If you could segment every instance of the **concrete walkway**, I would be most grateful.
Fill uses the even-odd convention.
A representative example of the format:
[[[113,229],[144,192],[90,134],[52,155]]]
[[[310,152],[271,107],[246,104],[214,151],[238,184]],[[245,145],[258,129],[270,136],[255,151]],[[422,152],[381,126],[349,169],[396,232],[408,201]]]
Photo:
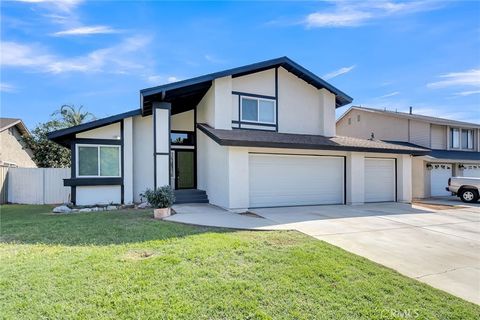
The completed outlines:
[[[370,204],[358,206],[345,206],[341,205],[268,208],[251,210],[265,219],[232,213],[208,204],[190,204],[173,206],[177,213],[166,220],[192,224],[240,229],[265,230],[297,230],[316,238],[327,242],[396,270],[401,273],[475,303],[480,304],[480,207],[466,205],[460,202],[458,207],[452,206],[445,210],[433,209],[427,206],[395,203]]]
[[[164,220],[195,225],[219,227],[236,229],[255,230],[285,230],[289,228],[283,224],[278,223],[262,217],[254,217],[247,215],[233,213],[209,204],[180,204],[172,206],[176,213],[176,214],[164,219]]]

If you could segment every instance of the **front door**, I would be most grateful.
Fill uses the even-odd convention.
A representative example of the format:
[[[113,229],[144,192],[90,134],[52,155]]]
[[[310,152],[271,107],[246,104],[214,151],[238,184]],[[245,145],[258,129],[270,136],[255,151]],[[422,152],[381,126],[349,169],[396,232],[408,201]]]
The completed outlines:
[[[190,189],[195,188],[195,163],[194,150],[174,150],[175,154],[174,158],[175,168],[175,189]]]

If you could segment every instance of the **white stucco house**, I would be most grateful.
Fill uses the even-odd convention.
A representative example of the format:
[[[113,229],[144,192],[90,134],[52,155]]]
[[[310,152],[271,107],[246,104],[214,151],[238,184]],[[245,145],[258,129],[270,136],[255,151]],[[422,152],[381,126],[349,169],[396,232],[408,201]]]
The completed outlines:
[[[141,201],[140,194],[148,188],[170,185],[175,189],[179,202],[207,202],[234,211],[242,211],[248,208],[261,207],[330,204],[359,204],[367,202],[388,201],[410,202],[412,195],[412,155],[421,155],[428,151],[420,147],[399,145],[381,141],[340,136],[336,135],[335,114],[336,108],[349,104],[353,99],[287,57],[283,57],[173,83],[140,90],[140,107],[132,111],[51,133],[50,139],[72,150],[72,167],[71,178],[64,181],[72,189],[72,201],[79,205],[103,202],[128,203]]]
[[[409,113],[400,112],[361,107],[352,107],[337,120],[337,134],[361,138],[370,138],[373,134],[376,139],[417,147],[428,148],[428,154],[414,156],[412,163],[412,193],[414,198],[424,198],[438,196],[447,196],[451,194],[445,189],[448,183],[448,179],[453,176],[461,176],[480,177],[480,124],[452,120],[415,114],[411,108]]]

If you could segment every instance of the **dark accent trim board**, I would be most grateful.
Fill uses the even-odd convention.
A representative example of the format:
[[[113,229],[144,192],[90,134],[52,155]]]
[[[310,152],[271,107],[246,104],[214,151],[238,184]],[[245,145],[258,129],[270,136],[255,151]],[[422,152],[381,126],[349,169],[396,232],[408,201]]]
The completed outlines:
[[[397,169],[398,171],[397,164],[397,158],[394,158],[395,162],[395,171],[394,169],[395,173],[395,202],[398,202],[398,182],[397,175],[398,177]]]
[[[343,164],[344,162],[343,171],[343,177],[344,195],[344,203],[342,204],[346,205],[347,203],[347,157],[345,156],[343,156]]]
[[[265,95],[249,93],[246,92],[232,91],[232,94],[235,95],[249,97],[265,99],[272,100],[276,100],[276,97],[274,96]]]
[[[123,120],[119,123],[121,123],[120,134],[121,138],[120,140],[112,139],[103,139],[85,138],[81,138],[73,139],[72,141],[76,144],[84,144],[105,145],[123,145]]]
[[[76,146],[74,142],[75,141],[70,141],[71,149],[71,178],[74,179],[76,178]],[[76,204],[76,189],[73,185],[71,188],[71,197],[70,201],[74,204]],[[65,182],[64,180],[64,184],[65,186]]]
[[[100,177],[96,178],[78,178],[64,179],[64,186],[86,186],[107,185],[122,185],[123,181],[124,180],[120,177],[110,178],[105,178]]]
[[[275,127],[276,129],[277,125],[276,124],[268,123],[262,123],[246,121],[242,121],[232,120],[232,122],[233,124],[246,125],[265,126],[263,127]]]

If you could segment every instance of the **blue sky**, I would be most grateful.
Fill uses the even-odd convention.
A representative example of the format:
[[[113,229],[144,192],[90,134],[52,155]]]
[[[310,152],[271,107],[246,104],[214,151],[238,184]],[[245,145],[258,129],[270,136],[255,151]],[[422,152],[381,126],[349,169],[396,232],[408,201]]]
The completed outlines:
[[[37,122],[48,121],[49,115],[63,104],[82,105],[98,118],[139,108],[139,89],[281,56],[287,56],[330,82],[354,98],[353,104],[404,111],[413,106],[414,112],[480,123],[480,1],[410,1],[242,2],[183,2],[61,1],[25,0],[26,1],[1,1],[1,117],[21,117],[31,129]],[[342,114],[348,107],[342,107],[336,113]]]

